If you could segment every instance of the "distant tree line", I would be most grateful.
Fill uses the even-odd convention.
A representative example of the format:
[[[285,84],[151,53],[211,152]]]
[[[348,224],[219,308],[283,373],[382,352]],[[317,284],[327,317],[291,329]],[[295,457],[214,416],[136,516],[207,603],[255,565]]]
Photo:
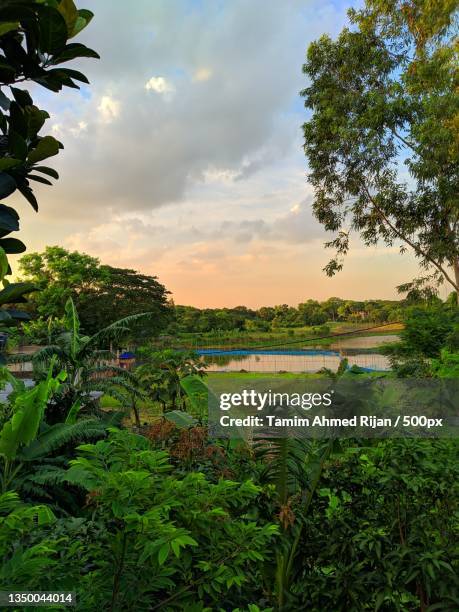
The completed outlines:
[[[34,319],[23,325],[23,330],[29,341],[43,343],[64,329],[62,320],[67,300],[71,297],[79,312],[82,330],[89,335],[117,320],[133,314],[148,312],[152,315],[134,325],[131,340],[138,345],[154,336],[187,333],[235,332],[241,331],[258,332],[289,328],[311,327],[321,331],[327,323],[338,322],[387,323],[403,319],[407,308],[414,305],[441,303],[433,288],[402,286],[398,289],[405,296],[399,300],[348,300],[333,296],[322,302],[310,298],[294,307],[286,304],[251,309],[243,305],[232,308],[200,308],[174,304],[167,289],[153,276],[142,274],[134,270],[114,267],[102,264],[97,257],[51,245],[41,253],[25,254],[19,261],[20,278],[41,290],[33,293],[25,307]],[[455,302],[455,295],[451,294],[449,301]]]
[[[411,292],[408,296],[400,300],[347,300],[336,297],[332,297],[322,302],[310,299],[295,307],[285,304],[274,306],[265,306],[256,310],[241,306],[233,308],[211,309],[201,309],[190,306],[175,306],[173,314],[174,318],[168,329],[169,333],[186,333],[197,332],[204,333],[216,331],[274,331],[280,328],[290,328],[313,327],[319,330],[327,328],[325,324],[335,322],[388,323],[403,320],[408,310],[415,305],[442,304],[441,300],[433,294],[428,296]],[[454,303],[456,298],[453,292],[446,302]]]

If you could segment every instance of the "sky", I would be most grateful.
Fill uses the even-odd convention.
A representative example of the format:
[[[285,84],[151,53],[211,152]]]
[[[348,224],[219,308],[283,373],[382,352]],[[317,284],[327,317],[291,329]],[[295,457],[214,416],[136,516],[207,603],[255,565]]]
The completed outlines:
[[[40,185],[36,190],[41,208],[36,215],[25,201],[18,200],[22,237],[31,252],[55,244],[99,257],[103,263],[132,268],[156,276],[171,292],[175,303],[202,307],[263,306],[339,296],[350,299],[396,298],[396,286],[415,277],[417,268],[413,257],[400,255],[397,248],[366,248],[355,238],[343,271],[329,279],[322,270],[333,254],[323,246],[330,237],[312,215],[313,191],[307,180],[307,162],[302,149],[302,124],[308,116],[298,92],[308,84],[301,70],[308,44],[325,32],[335,37],[346,23],[346,10],[357,3],[340,0],[141,0],[132,2],[83,0],[77,4],[93,11],[96,17],[78,39],[99,52],[101,60],[85,59],[71,65],[87,74],[91,85],[57,94],[33,88],[36,103],[50,112],[48,131],[64,142],[65,150],[51,160],[61,178],[52,188]]]

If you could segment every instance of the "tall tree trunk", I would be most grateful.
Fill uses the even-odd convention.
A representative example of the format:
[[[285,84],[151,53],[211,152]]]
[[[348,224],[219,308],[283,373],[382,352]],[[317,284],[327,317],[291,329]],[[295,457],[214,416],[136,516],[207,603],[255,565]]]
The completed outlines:
[[[456,286],[459,288],[459,259],[457,259],[454,263],[453,265],[455,278]],[[459,289],[458,289],[456,289],[457,302],[459,306]]]
[[[139,412],[137,407],[136,400],[134,396],[132,396],[131,399],[131,406],[134,414],[136,427],[140,429],[141,424],[140,423],[140,419]]]

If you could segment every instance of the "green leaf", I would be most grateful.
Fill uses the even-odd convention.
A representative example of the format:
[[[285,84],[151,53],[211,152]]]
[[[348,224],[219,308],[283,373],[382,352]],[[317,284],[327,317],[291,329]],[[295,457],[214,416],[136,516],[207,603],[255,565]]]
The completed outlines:
[[[78,16],[70,38],[72,38],[82,31],[89,24],[92,19],[94,15],[92,12],[86,9],[79,9],[78,12]]]
[[[17,22],[3,22],[5,23],[0,23],[0,36],[2,36],[8,32],[12,31],[19,27],[19,23]]]
[[[71,342],[70,346],[72,358],[76,356],[79,350],[80,334],[79,336],[80,324],[78,314],[74,302],[70,297],[65,304],[65,318],[66,326],[70,333],[71,337]]]
[[[55,363],[52,363],[49,370],[47,379],[43,381],[33,388],[21,393],[16,397],[13,409],[14,413],[11,419],[5,423],[0,433],[0,454],[10,459],[14,459],[19,449],[23,445],[27,445],[36,437],[47,403],[52,391],[56,389],[59,383],[51,377],[51,370]]]
[[[8,232],[15,231],[19,231],[19,216],[16,211],[12,208],[3,204],[0,204],[0,229],[5,230]]]
[[[0,59],[0,81],[5,84],[13,82],[15,78],[16,72],[15,68],[8,63],[2,59]]]
[[[78,16],[78,12],[73,0],[61,0],[58,6],[59,13],[63,16],[66,23],[68,38],[72,35]]]
[[[27,183],[23,183],[19,185],[18,184],[18,189],[22,195],[26,198],[29,203],[31,204],[35,211],[38,211],[38,203],[34,194],[32,190]]]
[[[14,130],[10,132],[8,138],[9,147],[9,151],[12,155],[12,156],[21,160],[25,160],[27,156],[28,149],[26,140],[16,132]]]
[[[209,392],[208,388],[201,378],[197,376],[189,375],[180,380],[180,384],[189,399],[192,406],[200,416],[206,413],[208,406]]]
[[[68,44],[60,54],[54,57],[52,62],[54,66],[55,65],[69,61],[78,58],[84,58],[82,57],[99,59],[100,57],[95,51],[89,48],[82,44],[78,43],[72,43]]]
[[[59,11],[47,6],[41,6],[39,13],[40,36],[39,45],[40,51],[44,53],[58,54],[64,49],[68,36],[66,21]]]
[[[79,81],[89,84],[89,81],[85,75],[79,71],[67,68],[60,68],[55,70],[58,74],[62,74]]]
[[[27,91],[23,90],[13,87],[11,87],[11,91],[17,103],[22,107],[33,105],[33,101],[30,95]]]
[[[82,407],[81,400],[77,399],[72,405],[66,417],[65,422],[67,424],[72,424],[76,423],[78,414],[80,411]]]
[[[14,158],[10,157],[4,157],[0,159],[0,171],[8,170],[9,169],[19,165],[23,162],[19,159]]]
[[[52,186],[52,182],[45,178],[38,175],[28,174],[27,178],[30,180],[31,180],[50,186]]]
[[[8,111],[10,107],[11,101],[3,92],[3,91],[0,90],[0,106],[3,110]],[[0,64],[1,66],[1,61]]]
[[[0,240],[0,247],[4,249],[6,253],[11,254],[17,254],[22,253],[26,250],[26,246],[21,240],[14,238],[4,238]]]
[[[27,135],[30,140],[34,139],[38,134],[45,122],[49,118],[49,114],[45,111],[39,109],[33,105],[26,107],[24,112],[25,116],[26,123]]]
[[[43,505],[44,506],[37,506],[32,508],[35,514],[36,522],[38,526],[48,525],[53,523],[57,520],[55,516],[51,509],[47,506]]]
[[[163,565],[169,555],[170,547],[169,543],[167,543],[162,545],[159,551],[158,556],[158,561],[159,565]]]
[[[43,166],[34,166],[33,169],[35,171],[40,172],[49,176],[57,180],[59,176],[58,172],[52,168],[47,167]]]
[[[187,429],[195,425],[199,422],[189,414],[183,411],[178,410],[174,410],[165,413],[164,418],[173,423],[180,429]]]
[[[12,321],[14,319],[13,318],[10,313],[6,310],[1,309],[0,312],[0,323],[8,323]]]
[[[12,283],[7,285],[4,289],[0,291],[0,304],[13,303],[17,301],[17,299],[22,297],[25,295],[38,290],[37,286],[30,282],[21,282],[17,283]]]
[[[17,186],[16,182],[13,177],[8,174],[4,172],[0,172],[0,198],[3,199],[10,195],[16,190]]]
[[[8,271],[9,264],[8,263],[8,259],[4,249],[0,247],[0,280],[1,280],[7,275]]]
[[[37,146],[34,150],[30,152],[27,159],[30,163],[34,163],[38,162],[55,155],[59,152],[59,143],[54,137],[50,136],[46,136],[41,138]]]
[[[6,312],[10,315],[12,319],[16,320],[25,321],[29,321],[31,318],[30,314],[26,312],[15,309],[8,309],[4,311]]]

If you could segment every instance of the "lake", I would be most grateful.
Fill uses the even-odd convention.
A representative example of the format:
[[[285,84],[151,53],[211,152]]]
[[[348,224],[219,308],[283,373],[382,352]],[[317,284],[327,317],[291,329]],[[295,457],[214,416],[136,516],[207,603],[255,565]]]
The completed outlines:
[[[399,340],[396,335],[380,335],[357,338],[344,339],[331,345],[329,349],[282,349],[276,350],[244,349],[203,349],[198,352],[209,366],[207,371],[216,371],[237,372],[241,370],[252,372],[265,372],[269,373],[284,372],[299,373],[303,372],[314,373],[324,368],[336,371],[342,358],[347,358],[350,366],[354,365],[373,371],[387,371],[391,369],[388,358],[370,349]]]

